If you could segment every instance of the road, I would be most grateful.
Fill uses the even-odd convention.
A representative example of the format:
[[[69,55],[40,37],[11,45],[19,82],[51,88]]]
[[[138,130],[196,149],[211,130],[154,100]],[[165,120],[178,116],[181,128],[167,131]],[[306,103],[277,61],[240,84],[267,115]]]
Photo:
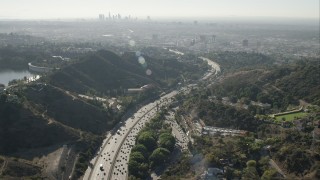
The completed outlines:
[[[220,65],[217,63],[207,58],[203,57],[199,57],[199,59],[203,59],[202,60],[207,62],[210,67],[211,65],[212,70],[214,70],[216,76],[217,75],[221,72],[221,70]]]
[[[172,133],[176,140],[176,146],[177,146],[183,150],[188,150],[188,142],[190,141],[188,137],[183,131],[179,124],[175,121],[174,114],[175,116],[174,112],[170,111],[168,116],[166,116],[166,122],[170,125],[172,129]]]
[[[92,169],[89,167],[86,172],[83,179],[120,179],[126,179],[128,174],[127,165],[129,158],[130,151],[135,142],[135,138],[137,134],[144,125],[148,121],[155,116],[158,111],[160,107],[168,105],[171,101],[171,98],[175,96],[179,92],[173,91],[165,95],[160,98],[160,99],[146,105],[141,108],[131,117],[126,120],[119,129],[114,135],[108,134],[97,156],[91,163],[94,165]],[[101,165],[103,167],[103,171],[99,170]]]
[[[171,103],[172,98],[179,93],[175,90],[161,97],[160,99],[146,105],[139,109],[134,115],[123,122],[122,125],[116,133],[112,134],[107,134],[99,151],[96,156],[91,162],[93,165],[92,167],[88,167],[83,178],[85,180],[123,180],[127,179],[128,175],[128,166],[127,166],[131,149],[134,145],[136,136],[138,133],[151,118],[155,116],[158,111],[160,107],[165,106]],[[187,149],[187,144],[188,140],[186,136],[181,129],[176,123],[172,122],[173,132],[177,139],[178,145],[180,145],[183,149]],[[215,75],[220,72],[220,68],[218,64],[208,59],[203,58],[215,71]],[[187,92],[191,88],[198,85],[194,84],[195,85],[185,87],[184,91]]]

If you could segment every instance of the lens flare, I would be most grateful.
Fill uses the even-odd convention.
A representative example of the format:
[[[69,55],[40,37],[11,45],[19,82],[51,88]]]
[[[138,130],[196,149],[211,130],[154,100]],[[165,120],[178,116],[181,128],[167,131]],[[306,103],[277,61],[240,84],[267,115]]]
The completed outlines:
[[[138,58],[138,62],[143,65],[143,63],[144,65],[146,61],[145,61],[144,57],[141,56]]]
[[[152,73],[153,72],[149,69],[146,70],[146,75],[149,75],[149,77]]]
[[[135,41],[134,40],[130,40],[129,43],[130,46],[135,46]]]
[[[135,55],[138,57],[141,56],[141,52],[140,51],[136,51]]]

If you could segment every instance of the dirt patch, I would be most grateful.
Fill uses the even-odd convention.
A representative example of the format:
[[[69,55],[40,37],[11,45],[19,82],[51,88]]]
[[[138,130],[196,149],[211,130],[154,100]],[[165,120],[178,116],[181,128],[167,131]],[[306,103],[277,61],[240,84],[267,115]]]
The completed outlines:
[[[49,146],[51,147],[33,149],[25,151],[23,151],[14,155],[15,156],[21,158],[26,159],[30,161],[34,164],[38,166],[42,167],[42,175],[49,179],[59,179],[61,178],[57,178],[61,175],[60,171],[62,162],[61,164],[60,162],[65,159],[68,153],[68,149],[66,145],[60,144],[61,145]]]

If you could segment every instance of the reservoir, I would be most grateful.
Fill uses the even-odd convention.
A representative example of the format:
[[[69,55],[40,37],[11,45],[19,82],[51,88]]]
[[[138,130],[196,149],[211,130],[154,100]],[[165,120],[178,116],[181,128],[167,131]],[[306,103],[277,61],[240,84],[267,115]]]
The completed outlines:
[[[14,79],[22,79],[26,76],[27,77],[31,77],[35,75],[35,74],[30,73],[28,70],[13,70],[8,69],[4,70],[0,70],[0,84],[5,84],[3,85],[7,86],[9,82],[10,81]]]

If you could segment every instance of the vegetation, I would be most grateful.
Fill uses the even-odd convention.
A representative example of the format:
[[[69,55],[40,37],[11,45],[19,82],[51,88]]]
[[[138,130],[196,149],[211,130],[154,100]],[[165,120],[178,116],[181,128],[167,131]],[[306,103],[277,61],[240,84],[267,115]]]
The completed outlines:
[[[190,174],[191,168],[191,164],[189,155],[186,153],[184,153],[179,159],[178,161],[168,167],[168,168],[161,176],[162,179],[172,180],[181,179],[188,176]]]
[[[220,127],[226,127],[230,128],[246,130],[250,131],[254,131],[259,123],[248,111],[244,110],[236,110],[234,107],[226,106],[218,102],[211,102],[206,96],[205,92],[201,90],[193,92],[193,96],[183,98],[183,104],[181,108],[180,113],[193,112],[197,113],[197,116],[203,120],[207,124],[205,125]]]
[[[165,163],[173,150],[175,143],[175,138],[172,136],[171,131],[164,122],[164,115],[165,111],[163,111],[159,114],[148,123],[146,125],[139,133],[137,137],[137,144],[133,147],[131,151],[128,165],[129,173],[129,179],[135,179],[139,178],[141,179],[145,179],[150,176],[149,174],[150,170]]]
[[[15,159],[7,158],[9,159],[6,159],[7,162],[5,167],[2,170],[2,178],[5,179],[12,177],[22,178],[21,177],[32,179],[39,179],[41,176],[41,168],[35,165],[32,165],[30,162],[26,161],[22,161]]]
[[[39,60],[47,56],[45,53],[43,53],[37,49],[27,48],[18,48],[11,46],[7,46],[5,47],[0,47],[0,69],[18,69],[16,70],[23,69],[28,69],[28,63],[35,60]]]
[[[103,109],[92,105],[80,99],[75,95],[68,94],[63,90],[57,87],[52,86],[48,84],[34,84],[23,90],[22,92],[29,101],[33,108],[56,121],[60,122],[68,126],[79,129],[96,134],[100,134],[108,130],[112,129],[115,123],[119,121],[120,117],[119,117],[110,109]]]
[[[298,100],[302,99],[313,104],[319,105],[320,94],[318,90],[320,82],[319,72],[320,68],[320,61],[313,61],[309,61],[297,62],[296,64],[281,66],[275,66],[271,68],[263,67],[259,69],[247,69],[243,71],[239,71],[232,74],[228,74],[222,83],[216,84],[207,91],[208,95],[213,95],[219,97],[226,97],[235,98],[236,101],[242,99],[252,101],[258,101],[264,103],[269,103],[274,110],[279,111],[285,111],[289,105],[298,105]],[[255,113],[257,113],[255,108]]]
[[[76,140],[78,135],[75,131],[69,130],[58,124],[53,123],[48,125],[48,122],[40,116],[33,113],[31,109],[26,108],[27,102],[23,102],[23,100],[16,95],[12,94],[2,94],[0,99],[0,153],[3,154],[13,153],[19,150],[26,148],[33,148],[49,146],[54,144]],[[24,138],[28,136],[28,139]]]
[[[213,60],[219,64],[222,68],[223,72],[231,72],[244,70],[250,68],[257,68],[264,67],[272,65],[274,61],[271,57],[263,54],[258,53],[238,52],[231,52],[228,51],[224,52],[218,52],[206,54],[204,55]]]
[[[155,59],[148,57],[144,58],[145,63],[141,64],[138,62],[138,58],[134,55],[129,55],[122,57],[120,57],[109,51],[102,50],[95,53],[91,54],[84,57],[78,62],[62,69],[53,74],[48,80],[51,84],[73,92],[84,93],[88,91],[94,91],[108,95],[123,95],[126,89],[131,88],[139,88],[147,84],[153,84],[158,88],[171,87],[177,84],[181,79],[180,75],[186,72],[196,74],[202,74],[195,67],[190,65],[181,63],[174,59],[167,60],[159,59]],[[147,75],[146,71],[151,69],[151,74]]]
[[[205,158],[198,163],[203,163],[204,169],[208,167],[214,167],[225,170],[223,177],[229,179],[280,179],[284,177],[271,165],[272,160],[277,163],[289,179],[306,178],[315,179],[319,178],[319,144],[311,134],[318,132],[317,123],[320,119],[318,106],[312,106],[307,103],[318,104],[320,93],[314,89],[319,89],[319,61],[310,60],[298,61],[289,65],[272,65],[272,60],[267,57],[261,58],[266,60],[266,64],[259,62],[259,55],[253,55],[249,53],[239,53],[235,52],[228,55],[212,55],[211,58],[219,62],[224,70],[223,78],[217,83],[210,87],[205,84],[197,90],[192,90],[190,96],[180,95],[176,97],[181,103],[179,115],[183,115],[198,120],[202,120],[206,125],[218,127],[241,129],[249,131],[244,137],[223,137],[219,135],[213,136],[202,135],[201,137],[194,136],[194,145],[190,146],[193,156],[201,156]],[[175,163],[176,168],[172,167],[162,176],[168,179],[199,178],[203,172],[197,173],[197,163],[191,163],[187,171]],[[285,111],[289,108],[297,108],[300,102],[308,112],[301,112],[278,116],[276,121],[292,121],[292,127],[281,123],[277,124],[267,115]],[[271,108],[265,108],[257,105],[253,105],[252,101],[271,104]],[[228,97],[229,102],[225,103],[222,97]],[[252,55],[253,58],[248,57],[248,61],[243,57]],[[191,162],[192,157],[185,160]],[[177,176],[173,174],[186,174]],[[241,59],[238,64],[237,58]]]
[[[290,121],[305,117],[307,114],[308,116],[308,113],[302,112],[295,112],[297,113],[292,113],[284,115],[280,115],[275,117],[277,122],[286,121]]]

